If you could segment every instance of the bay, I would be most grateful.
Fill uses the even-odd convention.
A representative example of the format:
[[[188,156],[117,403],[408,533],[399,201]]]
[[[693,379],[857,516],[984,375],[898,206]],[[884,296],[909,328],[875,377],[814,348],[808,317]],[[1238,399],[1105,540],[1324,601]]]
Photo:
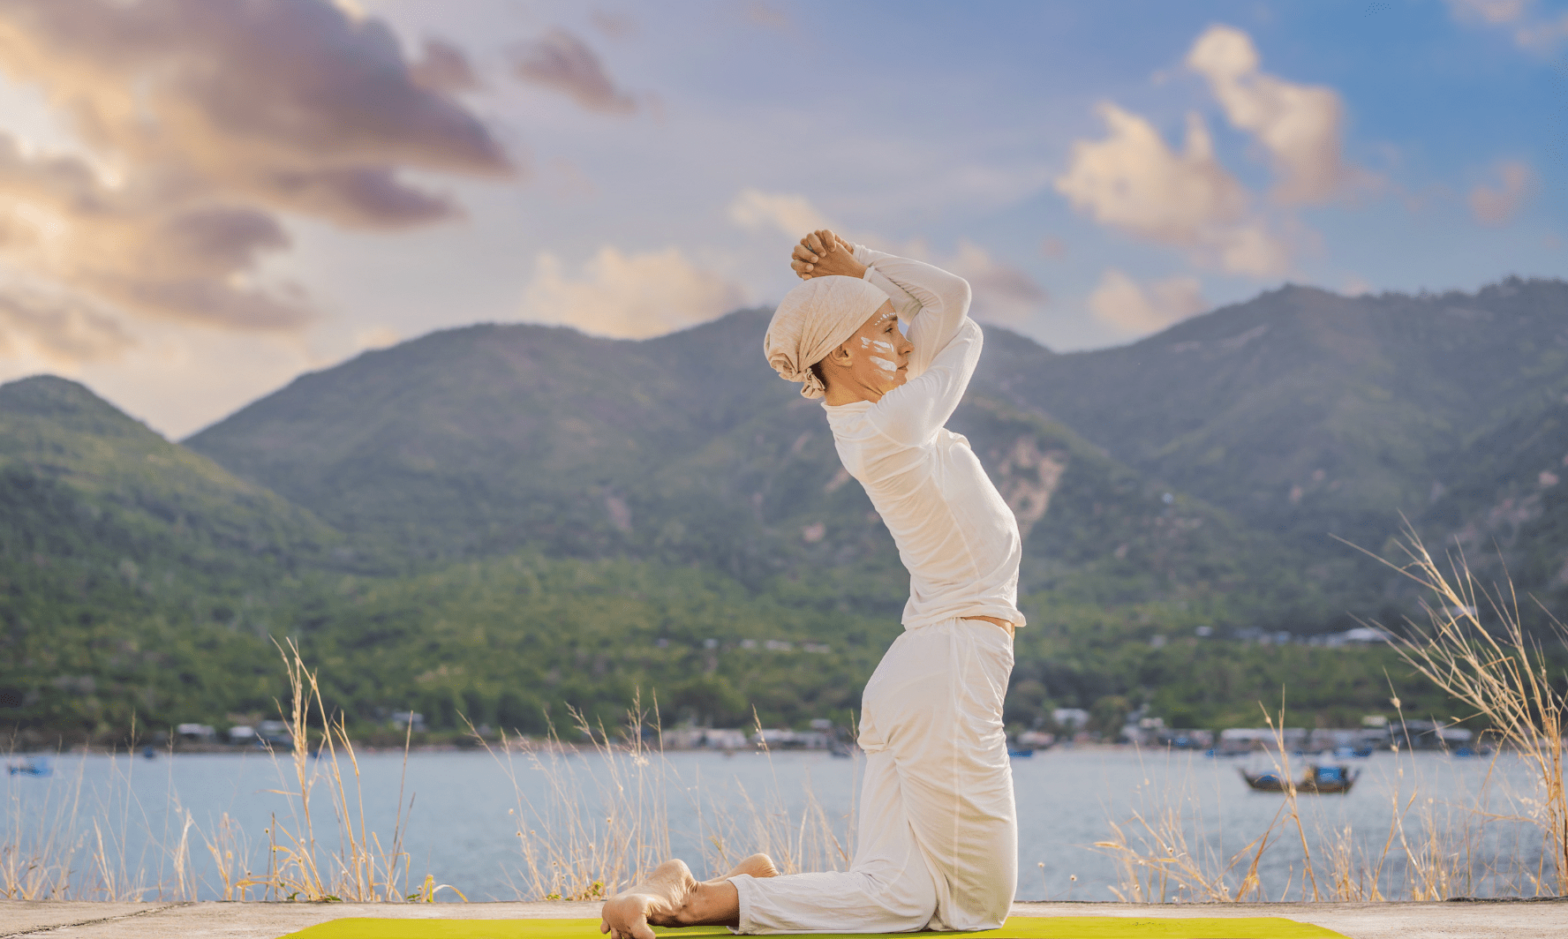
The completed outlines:
[[[1192,857],[1212,874],[1268,830],[1273,834],[1257,865],[1264,897],[1301,899],[1333,892],[1336,847],[1341,881],[1385,858],[1376,878],[1385,894],[1400,895],[1438,877],[1448,896],[1529,894],[1528,872],[1542,861],[1539,835],[1519,818],[1534,791],[1529,768],[1515,755],[1467,759],[1437,753],[1389,754],[1349,762],[1363,775],[1348,796],[1301,796],[1299,826],[1278,794],[1251,792],[1236,770],[1272,767],[1272,758],[1214,759],[1195,753],[1093,747],[1052,749],[1012,761],[1019,818],[1019,899],[1179,899],[1203,899],[1199,892],[1180,890],[1170,875]],[[341,753],[337,761],[355,830],[373,832],[387,850],[396,829],[407,853],[408,891],[429,875],[475,901],[529,898],[537,883],[529,875],[522,845],[562,842],[574,824],[598,852],[619,831],[640,830],[653,857],[667,846],[701,876],[718,872],[717,839],[736,857],[756,847],[787,856],[803,830],[801,815],[816,806],[831,836],[817,863],[848,855],[860,762],[819,752],[717,753],[479,752],[357,753],[358,773]],[[12,857],[69,865],[79,894],[220,897],[223,883],[208,845],[230,831],[236,870],[266,871],[268,838],[305,830],[295,771],[289,756],[254,752],[142,757],[66,754],[53,758],[51,777],[5,776],[4,850]],[[331,760],[310,758],[311,817],[318,853],[327,857],[340,845]],[[1115,824],[1142,856],[1143,895],[1129,895],[1132,880],[1116,864]],[[1239,884],[1256,846],[1231,868],[1228,890]],[[1306,870],[1303,841],[1313,853],[1312,872]],[[641,825],[619,827],[635,814]]]

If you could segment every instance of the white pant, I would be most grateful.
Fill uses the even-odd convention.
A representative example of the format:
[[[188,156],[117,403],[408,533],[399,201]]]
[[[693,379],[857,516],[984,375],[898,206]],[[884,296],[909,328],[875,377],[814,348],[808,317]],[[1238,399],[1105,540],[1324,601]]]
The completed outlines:
[[[1012,780],[1002,719],[1003,702],[1013,661],[1012,639],[1003,629],[983,621],[954,619],[903,632],[885,655],[864,690],[859,742],[867,757],[854,858],[847,872],[810,873],[759,879],[744,875],[733,878],[739,895],[739,932],[744,934],[992,929],[1001,926],[1010,908],[1017,882],[1017,832]]]

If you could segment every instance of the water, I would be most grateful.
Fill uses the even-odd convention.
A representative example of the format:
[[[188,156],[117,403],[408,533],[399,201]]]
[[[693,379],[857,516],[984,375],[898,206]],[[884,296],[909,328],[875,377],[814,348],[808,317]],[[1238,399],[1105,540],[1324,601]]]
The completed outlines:
[[[125,883],[152,885],[148,897],[173,892],[173,854],[187,813],[195,826],[187,837],[198,896],[217,897],[220,884],[204,843],[226,813],[245,834],[249,869],[265,870],[266,831],[276,818],[298,830],[298,801],[277,791],[296,790],[291,763],[254,753],[162,756],[152,760],[62,754],[50,778],[4,777],[5,817],[0,825],[6,843],[36,844],[37,832],[55,832],[58,843],[86,846],[73,858],[78,878],[94,876],[89,860],[100,834],[110,847],[112,871]],[[1092,845],[1112,837],[1111,821],[1126,822],[1137,810],[1153,821],[1167,806],[1180,805],[1189,841],[1227,859],[1263,833],[1278,814],[1284,796],[1251,792],[1239,777],[1237,767],[1265,768],[1267,757],[1220,761],[1195,754],[1094,748],[1049,750],[1013,760],[1020,832],[1019,899],[1114,900],[1118,874],[1114,859]],[[404,841],[415,887],[426,871],[473,899],[515,899],[525,893],[517,819],[550,806],[548,775],[516,755],[510,766],[481,751],[412,753],[368,753],[358,755],[366,826],[387,844],[397,818],[399,785],[404,792]],[[1324,852],[1348,823],[1363,851],[1380,854],[1399,805],[1406,840],[1428,846],[1427,820],[1469,827],[1468,844],[1437,851],[1473,876],[1447,892],[1478,895],[1531,891],[1515,870],[1541,859],[1541,839],[1520,822],[1495,821],[1482,826],[1473,808],[1484,789],[1495,812],[1516,811],[1507,795],[1534,793],[1527,767],[1514,756],[1463,759],[1440,754],[1379,754],[1352,762],[1363,775],[1349,796],[1302,796],[1302,829],[1315,854],[1320,887],[1327,889]],[[702,842],[712,836],[715,811],[744,816],[744,799],[799,815],[811,792],[844,840],[860,763],[815,753],[734,754],[678,752],[655,758],[642,772],[665,779],[672,847],[702,875]],[[1269,898],[1310,890],[1302,874],[1301,835],[1293,823],[1279,826],[1258,870]],[[593,804],[607,779],[604,758],[592,753],[558,757],[555,773]],[[325,780],[319,776],[313,806],[318,844],[328,851],[336,846],[335,823]],[[1382,876],[1385,891],[1399,891],[1407,873],[1398,842]],[[1132,821],[1122,827],[1135,844],[1141,827]],[[326,772],[327,761],[311,760],[314,773]]]

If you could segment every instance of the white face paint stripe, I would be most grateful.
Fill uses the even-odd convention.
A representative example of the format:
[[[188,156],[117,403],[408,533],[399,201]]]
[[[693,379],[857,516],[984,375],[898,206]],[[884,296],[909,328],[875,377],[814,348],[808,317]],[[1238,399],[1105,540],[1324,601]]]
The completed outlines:
[[[877,341],[870,344],[879,351],[888,354],[892,354],[894,350],[893,344],[883,341]]]
[[[871,361],[884,370],[890,372],[896,372],[898,367],[895,363],[887,359],[877,356],[871,356]]]

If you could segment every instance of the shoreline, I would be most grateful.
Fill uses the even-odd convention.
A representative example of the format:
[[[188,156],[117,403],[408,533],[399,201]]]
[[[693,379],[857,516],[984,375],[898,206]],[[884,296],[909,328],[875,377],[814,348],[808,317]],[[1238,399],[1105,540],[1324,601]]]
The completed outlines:
[[[411,919],[598,919],[598,902],[388,903],[191,902],[187,903],[0,900],[0,939],[49,936],[53,939],[161,939],[169,935],[234,939],[275,939],[322,922],[351,917]],[[1317,925],[1354,939],[1499,939],[1524,935],[1537,939],[1568,939],[1568,897],[1525,901],[1182,904],[1145,905],[1089,902],[1014,903],[1013,916],[1091,916],[1151,918],[1207,917],[1214,918],[1276,916]],[[584,930],[584,939],[598,937],[597,928]]]

